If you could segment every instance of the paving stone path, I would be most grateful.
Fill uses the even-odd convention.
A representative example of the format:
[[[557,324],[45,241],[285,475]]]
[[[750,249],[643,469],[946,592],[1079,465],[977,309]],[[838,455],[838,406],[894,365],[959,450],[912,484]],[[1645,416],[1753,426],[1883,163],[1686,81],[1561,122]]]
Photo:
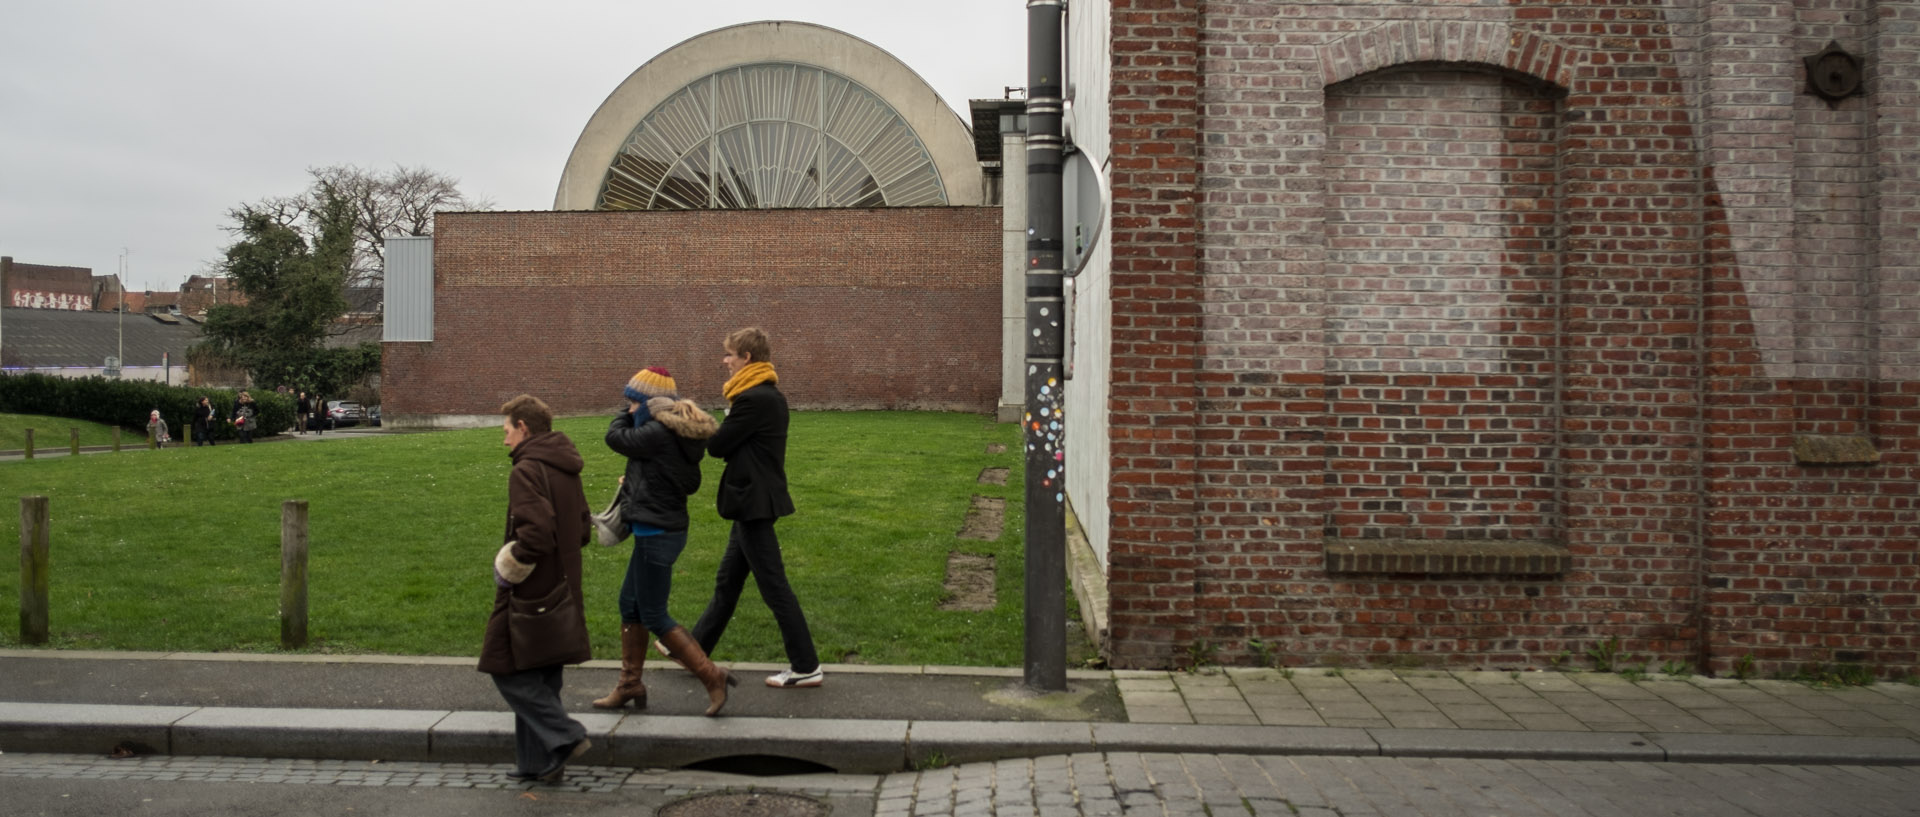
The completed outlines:
[[[1637,680],[1611,673],[1356,670],[1302,669],[1284,671],[1233,668],[1197,673],[1114,671],[1130,722],[1433,729],[1465,729],[1833,736],[1920,737],[1920,686],[1887,682],[1864,687],[1821,688],[1791,681],[1652,676]]]

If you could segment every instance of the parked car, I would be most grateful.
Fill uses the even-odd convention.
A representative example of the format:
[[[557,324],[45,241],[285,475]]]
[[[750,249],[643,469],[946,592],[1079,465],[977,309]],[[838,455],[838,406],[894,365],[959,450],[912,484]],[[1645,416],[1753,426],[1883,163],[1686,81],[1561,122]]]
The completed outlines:
[[[325,417],[330,427],[338,428],[357,425],[367,420],[367,413],[361,405],[353,401],[331,400],[326,402]]]
[[[370,426],[378,427],[382,427],[381,416],[381,407],[378,405],[367,408],[367,414]]]

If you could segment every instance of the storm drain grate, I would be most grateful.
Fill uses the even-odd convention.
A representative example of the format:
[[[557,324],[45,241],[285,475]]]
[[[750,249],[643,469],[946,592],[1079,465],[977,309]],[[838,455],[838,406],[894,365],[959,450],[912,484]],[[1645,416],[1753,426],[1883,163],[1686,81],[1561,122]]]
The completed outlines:
[[[782,793],[749,792],[745,793],[721,793],[696,795],[663,806],[657,813],[659,817],[825,817],[830,812],[826,804],[808,797]]]

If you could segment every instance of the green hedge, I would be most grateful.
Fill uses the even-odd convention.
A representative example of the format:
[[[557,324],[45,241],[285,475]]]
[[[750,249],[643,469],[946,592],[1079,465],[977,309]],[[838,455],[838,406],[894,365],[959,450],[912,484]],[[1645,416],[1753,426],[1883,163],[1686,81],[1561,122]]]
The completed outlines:
[[[133,430],[144,436],[150,411],[159,409],[175,441],[184,441],[198,398],[208,396],[219,420],[213,439],[218,440],[235,439],[235,428],[227,422],[238,390],[173,386],[148,381],[114,380],[101,377],[67,378],[35,373],[0,375],[0,412],[37,414],[91,421]],[[249,390],[256,402],[257,437],[281,433],[294,425],[295,398],[274,392]]]

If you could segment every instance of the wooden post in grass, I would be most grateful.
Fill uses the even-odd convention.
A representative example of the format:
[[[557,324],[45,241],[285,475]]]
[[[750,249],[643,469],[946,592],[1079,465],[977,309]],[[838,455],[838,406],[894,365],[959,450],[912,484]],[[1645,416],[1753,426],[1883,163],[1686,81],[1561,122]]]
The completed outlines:
[[[24,459],[30,460],[34,458],[34,430],[31,428],[25,428],[25,435]]]
[[[154,450],[158,448],[158,442],[157,435],[154,428],[150,426],[147,435],[147,445],[150,450]]]
[[[49,584],[48,580],[50,528],[49,499],[45,496],[22,496],[21,501],[21,520],[20,637],[22,644],[41,645],[48,642],[49,619],[48,612]]]
[[[121,428],[115,425],[112,430],[113,444],[113,449],[115,453],[121,452]]]
[[[287,500],[283,502],[282,523],[282,582],[280,607],[281,629],[281,648],[286,649],[301,649],[308,645],[308,504],[305,500]]]
[[[70,428],[70,454],[74,456],[78,456],[80,452],[80,430],[76,427]]]
[[[182,429],[183,433],[183,438],[182,447],[192,447],[193,443],[192,433],[192,427],[189,425],[184,425]]]

